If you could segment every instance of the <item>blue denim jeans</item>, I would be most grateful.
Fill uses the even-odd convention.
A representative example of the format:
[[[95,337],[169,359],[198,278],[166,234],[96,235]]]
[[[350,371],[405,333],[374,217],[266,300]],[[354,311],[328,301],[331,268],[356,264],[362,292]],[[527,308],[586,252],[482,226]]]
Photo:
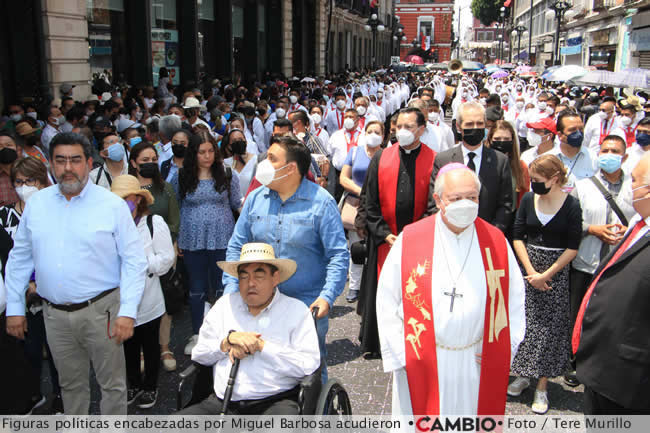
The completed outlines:
[[[218,299],[223,294],[222,277],[222,272],[215,262],[225,260],[226,250],[207,250],[183,251],[185,266],[188,274],[189,282],[189,295],[193,334],[197,335],[202,323],[205,306],[205,302],[209,293],[214,294]]]
[[[325,361],[323,364],[323,369],[321,373],[322,383],[326,385],[328,378],[327,365],[326,361],[327,357],[326,338],[329,326],[329,315],[317,320],[316,324],[321,360]]]

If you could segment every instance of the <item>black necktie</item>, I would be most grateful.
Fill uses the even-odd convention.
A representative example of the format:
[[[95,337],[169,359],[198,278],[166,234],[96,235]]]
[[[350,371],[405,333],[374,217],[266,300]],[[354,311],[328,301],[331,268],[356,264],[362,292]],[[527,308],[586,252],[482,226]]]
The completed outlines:
[[[473,160],[476,155],[474,152],[469,152],[468,155],[469,160],[467,166],[470,169],[475,172],[476,172],[476,168],[475,164]]]

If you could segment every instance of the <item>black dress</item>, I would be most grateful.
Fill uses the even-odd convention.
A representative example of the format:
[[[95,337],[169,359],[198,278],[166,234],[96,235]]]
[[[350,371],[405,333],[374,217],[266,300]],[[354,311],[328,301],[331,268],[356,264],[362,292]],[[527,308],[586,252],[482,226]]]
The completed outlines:
[[[564,374],[569,364],[571,326],[570,315],[569,266],[568,264],[547,283],[552,290],[540,291],[526,281],[526,335],[519,347],[511,368],[513,374],[528,377],[554,377]],[[528,192],[523,197],[516,217],[514,229],[514,240],[524,241],[533,268],[541,273],[550,267],[566,249],[578,249],[582,232],[582,214],[579,202],[574,196],[568,196],[559,211],[544,226],[540,221],[534,208],[534,193]],[[522,274],[526,274],[522,267]]]
[[[367,242],[368,257],[364,266],[360,286],[359,300],[357,306],[357,312],[362,318],[359,338],[361,343],[361,349],[363,353],[380,354],[380,348],[377,324],[376,307],[377,284],[378,280],[377,269],[377,248],[384,243],[387,236],[392,233],[387,222],[382,218],[379,197],[379,179],[378,170],[382,151],[378,151],[374,156],[369,165],[364,186],[362,192],[362,208],[361,214],[365,216],[368,235]],[[413,179],[415,175],[416,161],[422,147],[418,147],[409,153],[400,148],[400,164],[396,202],[396,223],[399,234],[405,226],[413,222],[415,191]]]

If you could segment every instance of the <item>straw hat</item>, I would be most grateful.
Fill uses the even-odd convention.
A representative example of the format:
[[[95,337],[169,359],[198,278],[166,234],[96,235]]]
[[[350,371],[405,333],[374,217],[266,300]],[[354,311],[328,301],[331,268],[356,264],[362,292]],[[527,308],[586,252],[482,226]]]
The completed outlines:
[[[37,131],[38,130],[34,128],[27,122],[20,122],[16,127],[16,131],[18,135],[23,136],[23,137],[31,134]]]
[[[148,205],[152,205],[154,202],[154,198],[148,190],[142,188],[137,178],[131,175],[120,175],[113,180],[111,187],[111,191],[123,199],[133,194],[139,195],[145,199]]]
[[[243,264],[258,263],[265,263],[277,267],[280,273],[280,282],[286,281],[295,273],[297,266],[296,262],[290,259],[284,259],[276,258],[273,247],[265,243],[246,243],[242,248],[239,261],[220,261],[216,264],[225,272],[234,277],[238,277],[238,267]]]

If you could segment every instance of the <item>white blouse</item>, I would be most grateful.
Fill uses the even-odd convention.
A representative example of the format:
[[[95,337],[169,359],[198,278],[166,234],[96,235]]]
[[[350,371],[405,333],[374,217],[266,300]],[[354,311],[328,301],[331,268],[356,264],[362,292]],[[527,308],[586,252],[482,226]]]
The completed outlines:
[[[175,253],[169,229],[163,218],[155,214],[152,219],[153,233],[153,240],[148,227],[146,217],[141,218],[137,226],[144,248],[148,264],[146,283],[142,298],[138,308],[137,316],[135,326],[139,326],[157,318],[165,313],[165,304],[161,286],[159,276],[166,274],[173,265],[175,260]]]

